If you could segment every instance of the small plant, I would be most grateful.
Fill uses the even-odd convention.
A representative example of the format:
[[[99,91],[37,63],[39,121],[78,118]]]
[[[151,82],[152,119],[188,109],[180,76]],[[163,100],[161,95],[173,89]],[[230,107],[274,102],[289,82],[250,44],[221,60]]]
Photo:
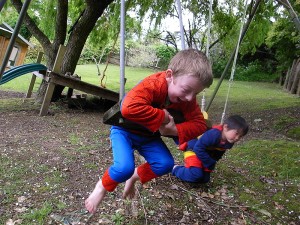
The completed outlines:
[[[69,135],[69,140],[72,145],[75,145],[79,143],[80,142],[79,138],[76,134],[72,133]]]
[[[23,219],[27,220],[34,221],[38,222],[39,225],[43,225],[45,220],[50,213],[51,213],[53,209],[51,204],[49,202],[45,202],[42,207],[41,209],[37,209],[33,210],[29,213],[26,214],[22,216],[23,218]]]
[[[124,216],[122,215],[118,212],[115,213],[115,214],[111,216],[111,218],[114,223],[114,224],[119,225],[123,224],[124,220]]]

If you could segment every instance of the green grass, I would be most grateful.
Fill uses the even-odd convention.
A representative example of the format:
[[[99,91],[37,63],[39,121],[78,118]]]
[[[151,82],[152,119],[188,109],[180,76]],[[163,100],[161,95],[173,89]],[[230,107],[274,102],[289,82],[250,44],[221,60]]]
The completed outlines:
[[[239,112],[250,111],[254,112],[257,111],[269,109],[284,108],[288,107],[299,106],[300,102],[300,98],[294,95],[292,95],[284,91],[279,85],[272,83],[251,82],[235,81],[229,90],[228,104],[227,108],[237,113]],[[222,84],[213,101],[211,107],[215,107],[219,105],[224,108],[228,90],[228,82],[226,79]],[[206,92],[207,99],[207,103],[211,96],[216,84],[218,83],[216,79],[213,84]]]
[[[101,76],[100,77],[98,76],[97,67],[94,65],[78,65],[76,69],[75,73],[79,75],[83,81],[100,86],[101,79],[103,74],[103,70],[105,69],[105,65],[101,63],[100,68],[101,72]],[[125,70],[126,83],[125,87],[127,91],[131,88],[144,78],[149,75],[155,72],[155,71],[151,69],[141,68],[126,67]],[[119,91],[120,87],[120,67],[115,65],[109,65],[105,73],[104,83],[107,88],[112,90]]]
[[[298,186],[300,183],[300,161],[299,142],[280,140],[251,140],[231,150],[221,161],[218,165],[214,180],[215,186],[223,185],[222,179],[229,178],[226,183],[238,198],[240,202],[256,211],[260,212],[261,220],[269,213],[276,220],[285,220],[292,216],[297,216],[298,209],[300,208]],[[233,167],[236,171],[231,171]]]

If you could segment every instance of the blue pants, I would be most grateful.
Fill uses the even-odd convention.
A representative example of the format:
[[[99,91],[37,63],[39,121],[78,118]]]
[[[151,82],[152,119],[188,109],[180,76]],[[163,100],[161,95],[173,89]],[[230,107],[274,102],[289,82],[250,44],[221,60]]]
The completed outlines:
[[[210,173],[208,172],[203,171],[203,169],[202,168],[194,167],[190,167],[188,168],[184,166],[177,166],[173,169],[172,174],[173,175],[179,178],[180,180],[193,183],[205,183],[209,182],[210,178]]]
[[[132,133],[125,129],[117,126],[112,126],[111,129],[110,137],[112,145],[113,157],[113,165],[109,169],[109,176],[115,181],[120,183],[126,181],[133,175],[135,167],[134,150],[137,150],[145,159],[150,165],[151,169],[156,176],[161,176],[170,172],[171,172],[174,165],[174,160],[169,150],[166,145],[160,137],[147,137]]]

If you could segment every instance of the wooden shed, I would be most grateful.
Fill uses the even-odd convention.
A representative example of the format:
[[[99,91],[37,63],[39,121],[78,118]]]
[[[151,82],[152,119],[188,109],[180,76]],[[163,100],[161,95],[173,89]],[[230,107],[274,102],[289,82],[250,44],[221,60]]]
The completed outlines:
[[[28,50],[28,46],[33,47],[33,45],[23,37],[19,34],[16,40],[10,56],[7,64],[6,69],[8,69],[14,66],[18,66],[23,64],[26,55]],[[0,25],[0,62],[3,62],[3,60],[13,32],[13,28],[11,28],[8,24],[4,23]]]

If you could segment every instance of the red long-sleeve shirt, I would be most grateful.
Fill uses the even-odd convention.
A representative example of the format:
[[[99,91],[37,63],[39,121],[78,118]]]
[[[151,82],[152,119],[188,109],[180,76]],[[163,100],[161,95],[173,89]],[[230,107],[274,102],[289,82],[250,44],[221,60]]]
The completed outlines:
[[[206,131],[207,127],[199,106],[195,98],[192,102],[168,103],[168,85],[166,79],[166,72],[158,72],[158,73],[148,76],[127,93],[123,100],[121,110],[122,116],[127,119],[143,126],[152,132],[156,132],[159,128],[164,120],[165,116],[163,109],[173,109],[182,113],[184,117],[184,122],[176,124],[176,127],[178,131],[179,144],[183,143],[194,138],[195,138]]]

